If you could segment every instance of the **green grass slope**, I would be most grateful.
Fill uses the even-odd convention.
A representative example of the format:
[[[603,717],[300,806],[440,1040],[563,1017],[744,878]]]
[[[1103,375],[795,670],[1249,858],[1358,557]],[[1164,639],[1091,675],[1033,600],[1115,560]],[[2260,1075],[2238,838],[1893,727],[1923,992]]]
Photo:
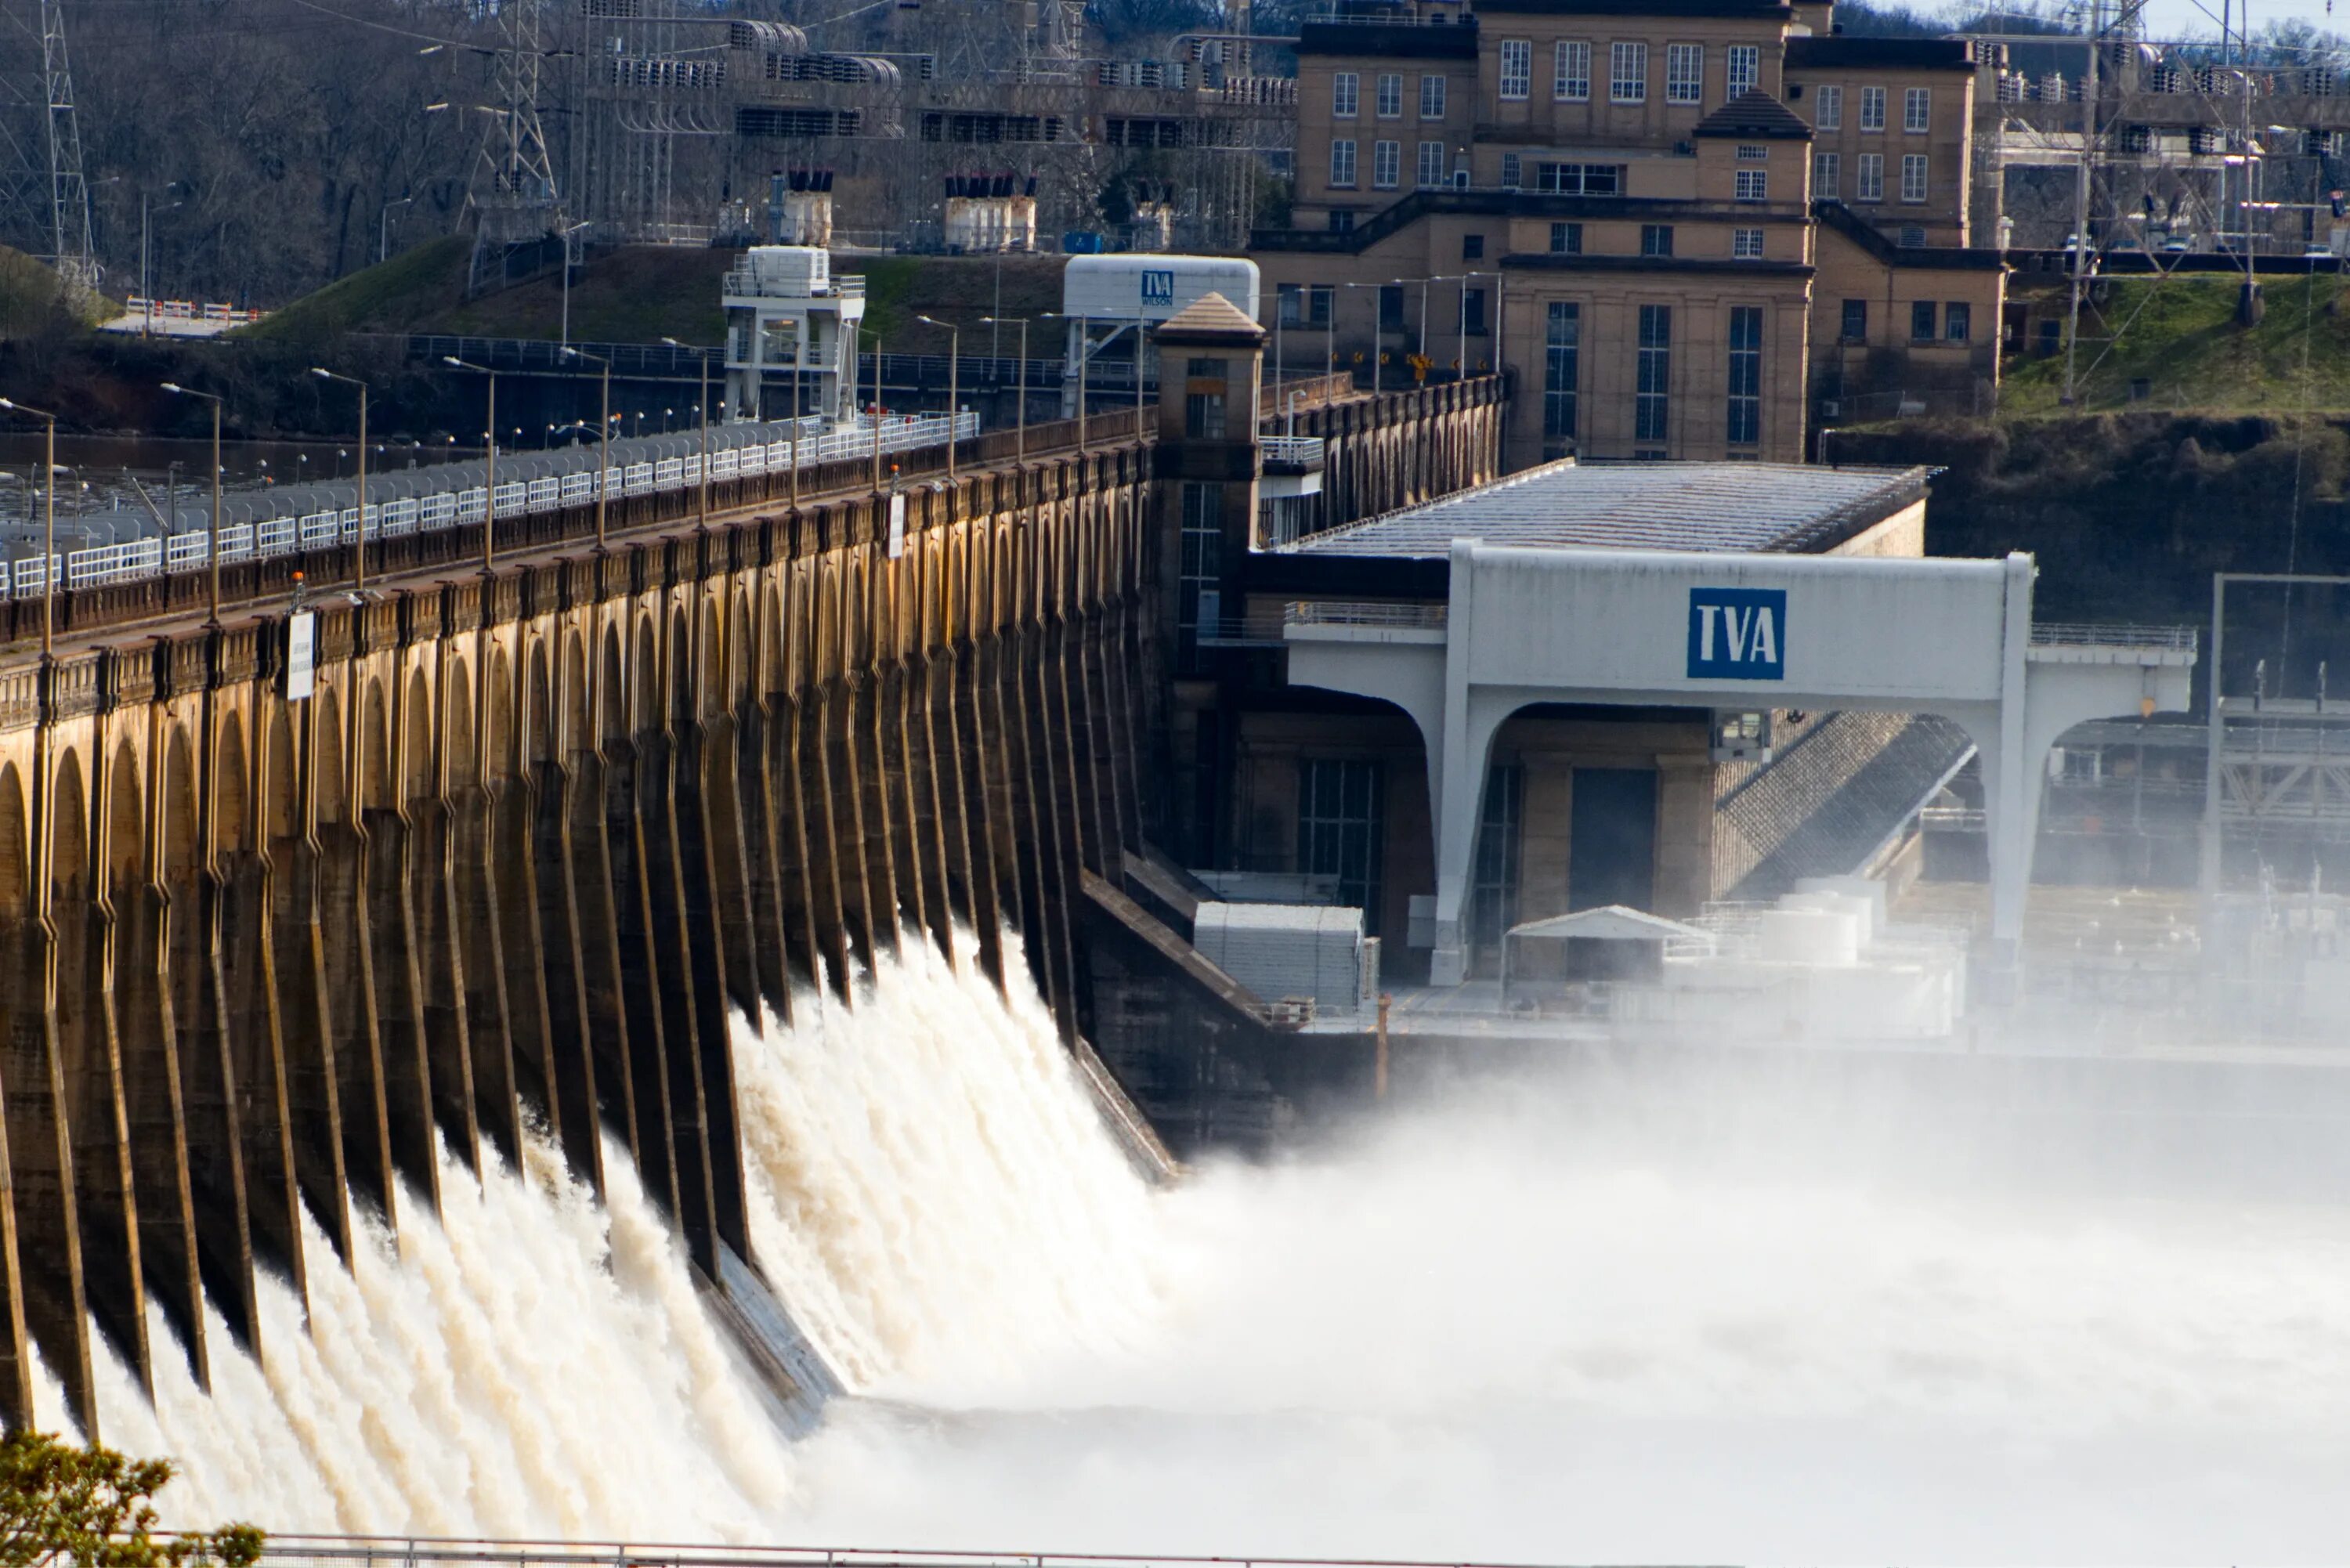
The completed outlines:
[[[2083,409],[2126,406],[2133,379],[2149,383],[2144,405],[2154,409],[2287,412],[2303,409],[2350,409],[2350,307],[2340,275],[2262,277],[2265,315],[2256,327],[2243,327],[2236,320],[2241,277],[2230,274],[2106,281],[2101,306],[2085,299],[2075,361]],[[2002,371],[2002,416],[2040,416],[2058,411],[2065,374],[2062,351],[2044,357],[2032,351],[2011,358]],[[2011,299],[2032,299],[2036,314],[2063,312],[2064,290],[2045,291],[2012,288]]]

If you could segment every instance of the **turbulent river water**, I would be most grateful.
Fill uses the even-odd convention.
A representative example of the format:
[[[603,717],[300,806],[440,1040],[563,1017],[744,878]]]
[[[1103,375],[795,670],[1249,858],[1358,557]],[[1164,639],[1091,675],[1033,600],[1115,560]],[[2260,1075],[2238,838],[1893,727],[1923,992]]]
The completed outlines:
[[[1529,1561],[1830,1559],[2250,1560],[2342,1555],[2350,1532],[2330,1503],[2350,1442],[2350,1192],[2291,1103],[2107,1106],[2094,1093],[1952,1095],[1947,1075],[1597,1058],[1460,1086],[1263,1166],[1210,1161],[1172,1189],[1147,1188],[1104,1133],[1036,1002],[913,956],[877,974],[870,1004],[789,1029],[742,1021],[737,1041],[754,1251],[852,1390],[797,1442],[778,1437],[694,1294],[681,1252],[614,1150],[608,1208],[592,1203],[544,1146],[481,1181],[446,1164],[446,1224],[370,1235],[353,1269],[314,1267],[308,1333],[290,1290],[265,1286],[266,1370],[237,1354],[216,1320],[211,1397],[167,1349],[154,1408],[111,1360],[100,1374],[108,1438],[185,1466],[161,1503],[174,1523],[244,1517],[277,1530]]]

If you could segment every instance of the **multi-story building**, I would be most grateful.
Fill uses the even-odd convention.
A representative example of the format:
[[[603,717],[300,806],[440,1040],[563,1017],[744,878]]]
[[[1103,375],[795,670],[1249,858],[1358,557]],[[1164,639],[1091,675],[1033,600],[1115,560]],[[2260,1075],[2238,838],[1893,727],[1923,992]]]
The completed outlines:
[[[1996,252],[1974,246],[1970,132],[1980,70],[1975,47],[1963,41],[1842,38],[1818,0],[1341,0],[1334,14],[1301,26],[1296,184],[1289,227],[1256,232],[1253,252],[1272,287],[1276,374],[1348,367],[1385,386],[1507,367],[1515,383],[1504,453],[1512,467],[1549,457],[1802,460],[1821,423],[1917,409],[1972,410],[1993,384],[2004,272]]]

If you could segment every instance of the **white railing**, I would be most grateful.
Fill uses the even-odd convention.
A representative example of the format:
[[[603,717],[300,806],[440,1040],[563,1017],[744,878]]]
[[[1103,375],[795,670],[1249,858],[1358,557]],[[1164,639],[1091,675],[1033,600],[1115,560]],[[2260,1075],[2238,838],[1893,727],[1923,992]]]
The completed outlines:
[[[712,453],[712,479],[742,475],[786,472],[794,468],[884,453],[942,444],[949,439],[946,415],[925,415],[833,430],[813,439],[782,440]],[[57,558],[63,586],[83,589],[208,568],[213,560],[209,530],[192,530],[75,550]],[[355,506],[223,525],[218,558],[223,564],[334,547],[363,536],[359,509]],[[389,501],[369,501],[363,535],[370,540],[480,523],[489,507],[486,490],[478,485]],[[500,518],[592,504],[600,480],[592,470],[566,475],[500,482],[494,506]],[[699,486],[701,460],[700,455],[605,469],[599,483],[609,495],[641,495]],[[46,587],[41,561],[36,556],[0,564],[0,599],[38,597]],[[968,440],[979,433],[978,415],[967,412],[953,416],[953,440]]]
[[[2030,640],[2033,647],[2106,648],[2193,653],[2199,646],[2199,631],[2193,627],[2050,622],[2034,624]]]
[[[1259,443],[1264,462],[1268,464],[1278,462],[1308,468],[1324,466],[1326,444],[1322,437],[1260,437]]]
[[[263,1545],[261,1563],[286,1567],[326,1563],[406,1568],[435,1563],[495,1564],[504,1568],[1492,1568],[1471,1559],[1442,1565],[1409,1559],[1275,1557],[1128,1556],[1106,1553],[861,1547],[809,1547],[577,1541],[568,1542],[287,1535],[272,1533]]]
[[[1284,613],[1284,626],[1320,625],[1419,629],[1443,628],[1447,623],[1447,606],[1441,604],[1328,601],[1302,601],[1287,604]]]

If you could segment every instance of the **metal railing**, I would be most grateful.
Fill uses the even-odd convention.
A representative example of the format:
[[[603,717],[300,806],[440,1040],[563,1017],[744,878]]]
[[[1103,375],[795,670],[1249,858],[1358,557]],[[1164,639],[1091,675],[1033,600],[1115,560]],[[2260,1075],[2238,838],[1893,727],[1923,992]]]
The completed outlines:
[[[2195,652],[2200,633],[2193,627],[2050,622],[2034,624],[2031,637],[2032,648],[2105,648],[2168,652]]]
[[[1277,463],[1307,468],[1320,467],[1325,463],[1326,443],[1322,437],[1261,437],[1259,442],[1264,462],[1268,464]]]
[[[1448,607],[1444,604],[1344,601],[1295,601],[1284,607],[1283,626],[1288,627],[1318,625],[1409,629],[1440,629],[1447,625]]]
[[[478,524],[489,509],[491,495],[482,484],[416,494],[417,470],[398,473],[411,493],[395,499],[369,498],[363,519],[359,505],[266,517],[221,527],[218,561],[224,565],[369,540]],[[13,561],[0,576],[0,598],[38,597],[59,570],[68,588],[78,589],[208,568],[213,560],[210,531],[199,529],[87,548],[45,560],[37,554]],[[874,455],[947,443],[950,421],[945,415],[930,415],[836,429],[820,435],[732,447],[710,452],[712,483]],[[498,483],[494,503],[501,518],[551,512],[592,502],[600,488],[608,497],[635,496],[698,487],[702,481],[701,454],[614,465],[598,472],[592,465],[567,474],[529,476]],[[980,431],[976,414],[963,413],[952,419],[953,440],[969,441]],[[474,465],[453,466],[451,473],[471,475]]]
[[[261,1562],[290,1568],[310,1564],[367,1565],[370,1568],[464,1563],[525,1568],[543,1563],[552,1568],[909,1568],[915,1564],[934,1564],[941,1568],[1513,1568],[1507,1564],[1466,1561],[1439,1563],[1407,1559],[1203,1556],[962,1550],[756,1546],[605,1542],[550,1542],[272,1534],[263,1547]]]

